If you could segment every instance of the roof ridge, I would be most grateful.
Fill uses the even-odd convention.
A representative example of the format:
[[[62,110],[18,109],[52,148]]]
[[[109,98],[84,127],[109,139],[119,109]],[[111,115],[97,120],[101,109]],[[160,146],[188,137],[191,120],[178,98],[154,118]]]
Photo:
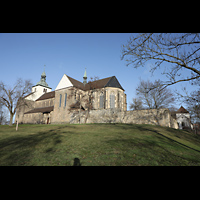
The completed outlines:
[[[111,76],[113,77],[109,77],[109,79],[105,86],[112,80],[115,76]]]
[[[89,81],[92,83],[92,82],[96,82],[101,81],[105,79],[110,79],[108,81],[113,77],[106,77],[108,78],[104,78],[93,81]]]
[[[69,76],[65,74],[67,77],[77,81],[83,84],[83,83],[77,80],[76,79]]]
[[[91,83],[95,83],[94,87],[93,85],[94,89],[96,89],[103,88],[107,86],[111,80],[112,81],[114,79],[116,79],[119,86],[122,90],[124,90],[119,82],[116,77],[117,76],[112,76],[105,78],[99,79],[94,81],[90,81],[86,84],[85,85],[81,82],[65,74],[70,81],[74,87],[81,89],[85,91],[90,90],[91,88]]]

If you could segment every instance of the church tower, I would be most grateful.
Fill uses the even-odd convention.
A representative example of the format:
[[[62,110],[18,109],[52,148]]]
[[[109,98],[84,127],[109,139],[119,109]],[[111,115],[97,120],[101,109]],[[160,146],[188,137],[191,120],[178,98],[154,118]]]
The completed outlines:
[[[45,87],[50,88],[46,82],[46,77],[45,70],[41,75],[41,79],[40,80],[36,85],[36,86],[39,85]]]
[[[41,78],[39,82],[34,86],[32,87],[32,91],[31,95],[29,95],[26,99],[35,101],[37,99],[45,93],[51,92],[52,87],[51,89],[46,82],[46,77],[45,68],[42,74],[41,73]]]

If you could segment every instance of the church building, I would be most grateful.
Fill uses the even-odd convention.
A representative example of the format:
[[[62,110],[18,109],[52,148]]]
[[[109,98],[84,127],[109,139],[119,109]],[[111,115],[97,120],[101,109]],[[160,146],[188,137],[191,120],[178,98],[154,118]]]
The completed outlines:
[[[176,119],[178,126],[179,129],[193,129],[193,126],[191,122],[191,117],[188,111],[182,106],[176,111],[172,112],[171,111],[171,116],[175,119]]]
[[[176,113],[176,119],[180,130],[181,129],[185,129],[190,128],[188,129],[193,129],[193,127],[191,123],[191,118],[189,112],[182,106],[181,106]]]
[[[81,110],[89,110],[114,109],[116,108],[122,111],[127,111],[126,94],[123,92],[125,91],[115,76],[110,77],[102,79],[87,82],[87,75],[86,70],[83,77],[83,82],[81,82],[68,76],[69,75],[64,74],[54,92],[48,85],[46,82],[46,76],[45,71],[42,73],[40,81],[36,85],[32,87],[32,92],[25,97],[26,103],[25,105],[17,109],[15,120],[19,123],[34,123],[32,124],[41,123],[45,124],[54,123],[70,123],[70,116],[74,111]]]

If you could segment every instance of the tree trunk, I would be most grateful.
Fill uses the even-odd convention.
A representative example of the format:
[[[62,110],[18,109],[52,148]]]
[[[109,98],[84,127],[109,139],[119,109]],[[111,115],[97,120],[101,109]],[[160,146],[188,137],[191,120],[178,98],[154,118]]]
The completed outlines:
[[[85,123],[84,121],[85,125],[89,116],[89,108],[86,112]]]
[[[80,125],[81,115],[81,104],[80,102],[79,113],[79,123]]]
[[[18,129],[18,120],[16,123],[16,132]]]
[[[10,113],[10,121],[9,126],[12,126],[13,120],[13,118],[14,114],[12,113]]]

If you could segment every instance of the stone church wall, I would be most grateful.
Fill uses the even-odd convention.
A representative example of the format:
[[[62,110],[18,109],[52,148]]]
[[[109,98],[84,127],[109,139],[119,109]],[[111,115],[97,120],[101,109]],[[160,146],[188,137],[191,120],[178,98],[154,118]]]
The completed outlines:
[[[34,104],[35,102],[28,100],[26,100],[25,103],[26,104],[18,108],[16,113],[15,120],[14,122],[18,121],[18,123],[26,123],[26,115],[24,113],[33,109],[34,109],[35,104]]]
[[[52,123],[58,124],[61,123],[68,123],[69,121],[69,109],[71,104],[74,103],[74,97],[72,96],[72,92],[71,88],[64,88],[66,89],[57,90],[55,94],[54,109],[52,116]],[[67,93],[66,106],[65,103],[65,96]]]
[[[54,108],[54,112],[52,118],[52,123],[69,123],[71,119],[70,118],[70,113],[69,109],[71,104],[74,103],[80,98],[80,94],[82,94],[82,98],[81,103],[85,108],[85,104],[87,101],[87,95],[88,91],[85,92],[76,88],[70,87],[66,88],[63,88],[59,90],[56,90],[55,95]],[[118,88],[112,88],[108,87],[105,89],[94,89],[92,94],[93,96],[93,100],[92,98],[93,103],[93,107],[96,111],[100,109],[100,113],[105,111],[103,110],[109,110],[110,108],[111,103],[110,100],[110,95],[113,94],[114,98],[114,106],[123,110],[127,110],[126,97],[124,91]],[[103,106],[104,107],[100,108],[100,96],[103,95]],[[66,106],[65,103],[65,97],[66,93],[67,95]],[[77,114],[73,113],[73,117]],[[60,97],[61,99],[61,105],[60,102]]]
[[[48,99],[37,101],[35,101],[35,108],[45,107],[54,106],[54,98],[50,98],[52,99]]]

